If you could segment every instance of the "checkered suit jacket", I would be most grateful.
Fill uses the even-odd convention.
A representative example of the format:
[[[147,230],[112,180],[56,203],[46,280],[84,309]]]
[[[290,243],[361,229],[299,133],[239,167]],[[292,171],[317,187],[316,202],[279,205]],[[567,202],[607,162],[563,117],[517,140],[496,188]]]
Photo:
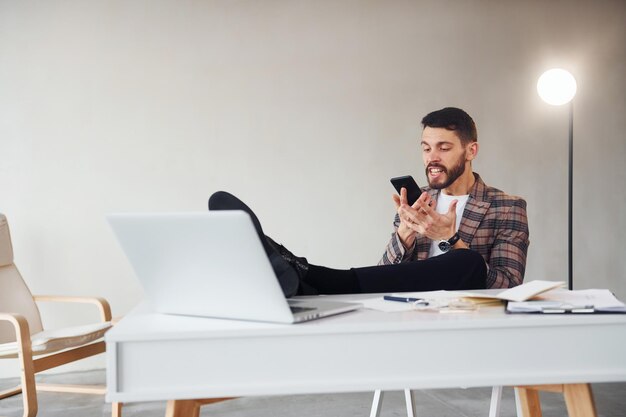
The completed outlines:
[[[466,204],[458,232],[461,238],[470,248],[483,256],[488,267],[487,288],[508,288],[521,284],[524,276],[529,239],[529,234],[525,200],[519,197],[508,195],[497,189],[486,185],[478,174],[474,173],[476,180]],[[419,234],[412,248],[405,249],[400,240],[397,232],[400,222],[397,213],[394,222],[394,232],[378,265],[385,265],[427,259],[432,240]],[[433,199],[437,199],[440,190],[425,189]]]

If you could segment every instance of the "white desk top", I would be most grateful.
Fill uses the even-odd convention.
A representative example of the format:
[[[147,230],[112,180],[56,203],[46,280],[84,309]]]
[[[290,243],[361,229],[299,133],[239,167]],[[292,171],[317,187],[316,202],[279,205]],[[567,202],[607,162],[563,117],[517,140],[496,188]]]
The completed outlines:
[[[504,313],[503,307],[484,307],[477,311],[442,314],[431,312],[411,311],[388,313],[365,309],[326,318],[298,324],[278,324],[258,322],[206,318],[153,313],[148,305],[142,304],[136,308],[105,335],[107,342],[187,339],[210,338],[285,335],[300,335],[371,332],[412,331],[423,329],[457,329],[529,327],[570,326],[584,325],[592,323],[626,323],[626,315],[596,314],[541,315],[527,314],[508,315]],[[327,298],[357,301],[364,298],[372,298],[371,294],[365,295],[335,296]]]
[[[506,315],[501,307],[484,308],[477,312],[444,314],[413,311],[388,313],[365,309],[305,323],[286,325],[176,316],[151,313],[142,305],[123,319],[106,335],[107,347],[109,401],[139,401],[229,396],[363,391],[379,389],[428,388],[555,383],[626,381],[626,315]],[[355,300],[373,295],[349,296]]]

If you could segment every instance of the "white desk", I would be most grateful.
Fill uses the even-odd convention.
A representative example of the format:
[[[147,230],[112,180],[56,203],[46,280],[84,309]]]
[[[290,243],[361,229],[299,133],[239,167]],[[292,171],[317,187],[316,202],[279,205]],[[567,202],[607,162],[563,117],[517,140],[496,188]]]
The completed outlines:
[[[139,308],[124,318],[106,335],[107,351],[107,401],[125,402],[221,397],[326,393],[389,390],[567,383],[626,381],[626,315],[505,315],[501,308],[484,309],[479,312],[450,314],[416,312],[386,313],[364,310],[297,325],[280,325],[152,314]]]

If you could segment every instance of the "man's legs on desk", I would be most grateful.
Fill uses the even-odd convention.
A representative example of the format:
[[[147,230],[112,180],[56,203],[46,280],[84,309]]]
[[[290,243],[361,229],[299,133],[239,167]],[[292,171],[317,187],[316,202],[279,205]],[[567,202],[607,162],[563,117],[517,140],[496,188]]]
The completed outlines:
[[[230,193],[220,191],[213,194],[209,200],[209,210],[242,210],[249,214],[284,292],[287,297],[297,295],[363,293],[417,291],[477,289],[486,287],[486,265],[481,255],[468,249],[453,250],[442,255],[424,260],[399,264],[354,268],[342,270],[309,264],[306,258],[296,256],[283,246],[278,244],[264,234],[259,220],[252,210],[244,203]]]
[[[442,255],[424,260],[392,265],[383,265],[355,268],[348,270],[339,270],[312,265],[309,266],[309,270],[303,281],[323,294],[396,292],[475,289],[486,288],[486,266],[482,257],[477,253],[470,250],[460,249],[451,251]]]

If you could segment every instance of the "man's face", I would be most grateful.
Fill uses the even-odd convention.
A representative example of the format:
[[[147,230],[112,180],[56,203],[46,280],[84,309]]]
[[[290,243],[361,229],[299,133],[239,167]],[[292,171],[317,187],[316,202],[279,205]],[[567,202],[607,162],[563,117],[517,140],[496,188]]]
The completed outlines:
[[[437,128],[425,127],[423,131],[421,144],[422,148],[422,154],[425,167],[426,176],[430,187],[434,189],[443,189],[447,188],[455,182],[470,166],[469,161],[473,159],[473,155],[468,159],[468,149],[471,145],[463,146],[455,131],[448,130],[444,128]]]

